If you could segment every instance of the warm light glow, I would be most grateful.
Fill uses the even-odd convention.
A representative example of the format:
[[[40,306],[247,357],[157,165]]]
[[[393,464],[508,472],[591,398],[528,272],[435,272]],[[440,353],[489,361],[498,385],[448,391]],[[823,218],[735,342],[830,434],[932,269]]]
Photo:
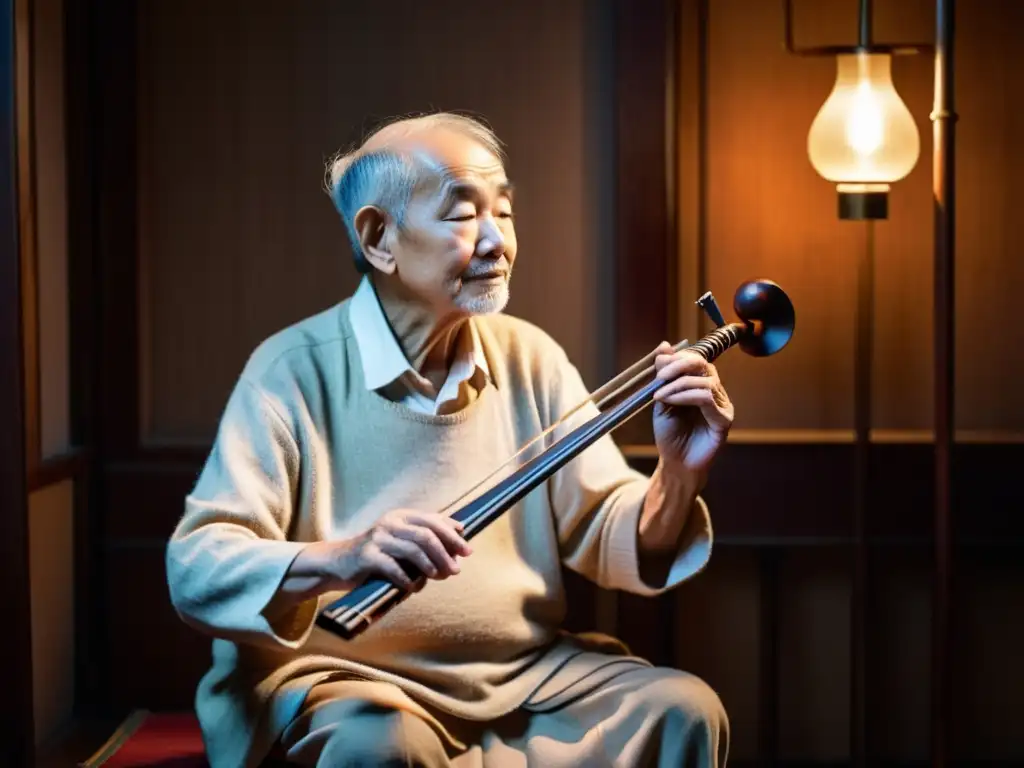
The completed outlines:
[[[837,58],[837,78],[834,88],[813,121],[808,137],[808,152],[814,169],[826,179],[841,184],[887,185],[904,177],[915,167],[920,151],[920,139],[913,117],[895,89],[891,75],[891,58],[887,53],[840,54]]]

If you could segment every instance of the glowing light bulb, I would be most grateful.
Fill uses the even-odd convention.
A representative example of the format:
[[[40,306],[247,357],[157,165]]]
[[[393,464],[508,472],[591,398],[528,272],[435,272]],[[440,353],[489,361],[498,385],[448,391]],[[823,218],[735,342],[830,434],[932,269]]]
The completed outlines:
[[[884,120],[880,103],[867,83],[859,83],[851,100],[851,111],[846,125],[845,134],[846,141],[861,158],[869,157],[881,146],[884,136]]]
[[[886,192],[890,183],[903,179],[915,166],[920,154],[920,138],[912,115],[894,87],[891,75],[891,56],[884,53],[850,53],[837,56],[837,78],[832,91],[814,119],[808,135],[808,153],[813,167],[823,178],[838,183],[840,192],[857,193]]]

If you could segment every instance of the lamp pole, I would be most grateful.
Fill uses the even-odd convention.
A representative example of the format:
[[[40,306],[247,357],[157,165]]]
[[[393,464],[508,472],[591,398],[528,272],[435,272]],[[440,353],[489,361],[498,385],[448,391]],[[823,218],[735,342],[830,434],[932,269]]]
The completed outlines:
[[[955,0],[936,0],[936,24],[934,105],[931,117],[933,128],[934,268],[934,469],[935,477],[932,664],[932,696],[931,729],[933,766],[944,766],[948,758],[948,731],[951,722],[950,615],[950,596],[952,585],[952,474],[954,438],[955,266],[955,125],[957,118],[954,102],[954,44]]]
[[[874,317],[875,218],[887,218],[888,204],[884,208],[864,217],[864,245],[860,252],[857,275],[857,297],[854,372],[854,417],[855,437],[852,581],[851,598],[851,690],[850,747],[854,766],[863,766],[867,758],[867,730],[865,720],[867,693],[867,637],[866,624],[868,589],[868,557],[866,533],[866,522],[871,475],[870,469],[871,447]],[[861,0],[859,18],[859,50],[870,51],[872,44],[872,4],[866,0]]]

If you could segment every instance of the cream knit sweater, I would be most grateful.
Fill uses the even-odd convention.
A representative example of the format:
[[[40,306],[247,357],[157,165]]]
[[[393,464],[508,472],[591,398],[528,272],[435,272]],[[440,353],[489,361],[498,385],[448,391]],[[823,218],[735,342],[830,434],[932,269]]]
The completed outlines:
[[[711,526],[703,500],[692,513],[666,584],[648,585],[639,576],[636,532],[648,478],[630,469],[609,436],[589,448],[471,541],[475,553],[461,562],[462,573],[442,582],[431,582],[355,640],[346,642],[314,625],[315,615],[339,593],[324,595],[272,624],[263,613],[296,555],[311,541],[350,537],[366,529],[381,513],[399,506],[440,511],[588,395],[580,376],[557,343],[535,326],[503,314],[474,318],[493,379],[471,405],[452,415],[419,414],[366,389],[348,315],[348,300],[272,336],[254,351],[228,401],[213,448],[167,547],[167,577],[174,607],[186,623],[213,638],[213,664],[198,687],[196,705],[213,767],[257,765],[300,705],[308,688],[326,677],[343,675],[394,682],[416,699],[465,719],[488,720],[519,707],[555,670],[576,658],[584,644],[558,630],[566,609],[560,570],[565,565],[607,588],[654,596],[702,570],[711,553]],[[597,412],[590,406],[554,437]]]

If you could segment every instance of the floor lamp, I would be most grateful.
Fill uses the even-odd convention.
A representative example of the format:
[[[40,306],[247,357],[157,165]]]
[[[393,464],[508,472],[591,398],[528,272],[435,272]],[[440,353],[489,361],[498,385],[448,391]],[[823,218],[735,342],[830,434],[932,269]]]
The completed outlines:
[[[953,36],[955,0],[936,0],[936,39],[934,44],[875,44],[872,32],[872,0],[860,0],[858,44],[851,46],[795,47],[792,30],[792,0],[784,0],[786,49],[794,55],[836,57],[837,67],[836,83],[812,123],[808,136],[808,155],[818,174],[837,185],[839,218],[864,222],[865,241],[859,262],[855,359],[855,470],[851,704],[851,752],[856,765],[866,761],[865,694],[865,625],[864,606],[868,569],[865,522],[870,474],[874,253],[874,221],[887,218],[889,185],[907,176],[919,159],[920,141],[914,118],[896,91],[890,72],[893,55],[931,52],[935,57],[933,124],[934,268],[934,391],[935,469],[932,706],[932,764],[944,765],[947,758],[947,730],[950,724],[949,601],[951,578],[951,486],[953,427],[954,299],[954,173]]]

